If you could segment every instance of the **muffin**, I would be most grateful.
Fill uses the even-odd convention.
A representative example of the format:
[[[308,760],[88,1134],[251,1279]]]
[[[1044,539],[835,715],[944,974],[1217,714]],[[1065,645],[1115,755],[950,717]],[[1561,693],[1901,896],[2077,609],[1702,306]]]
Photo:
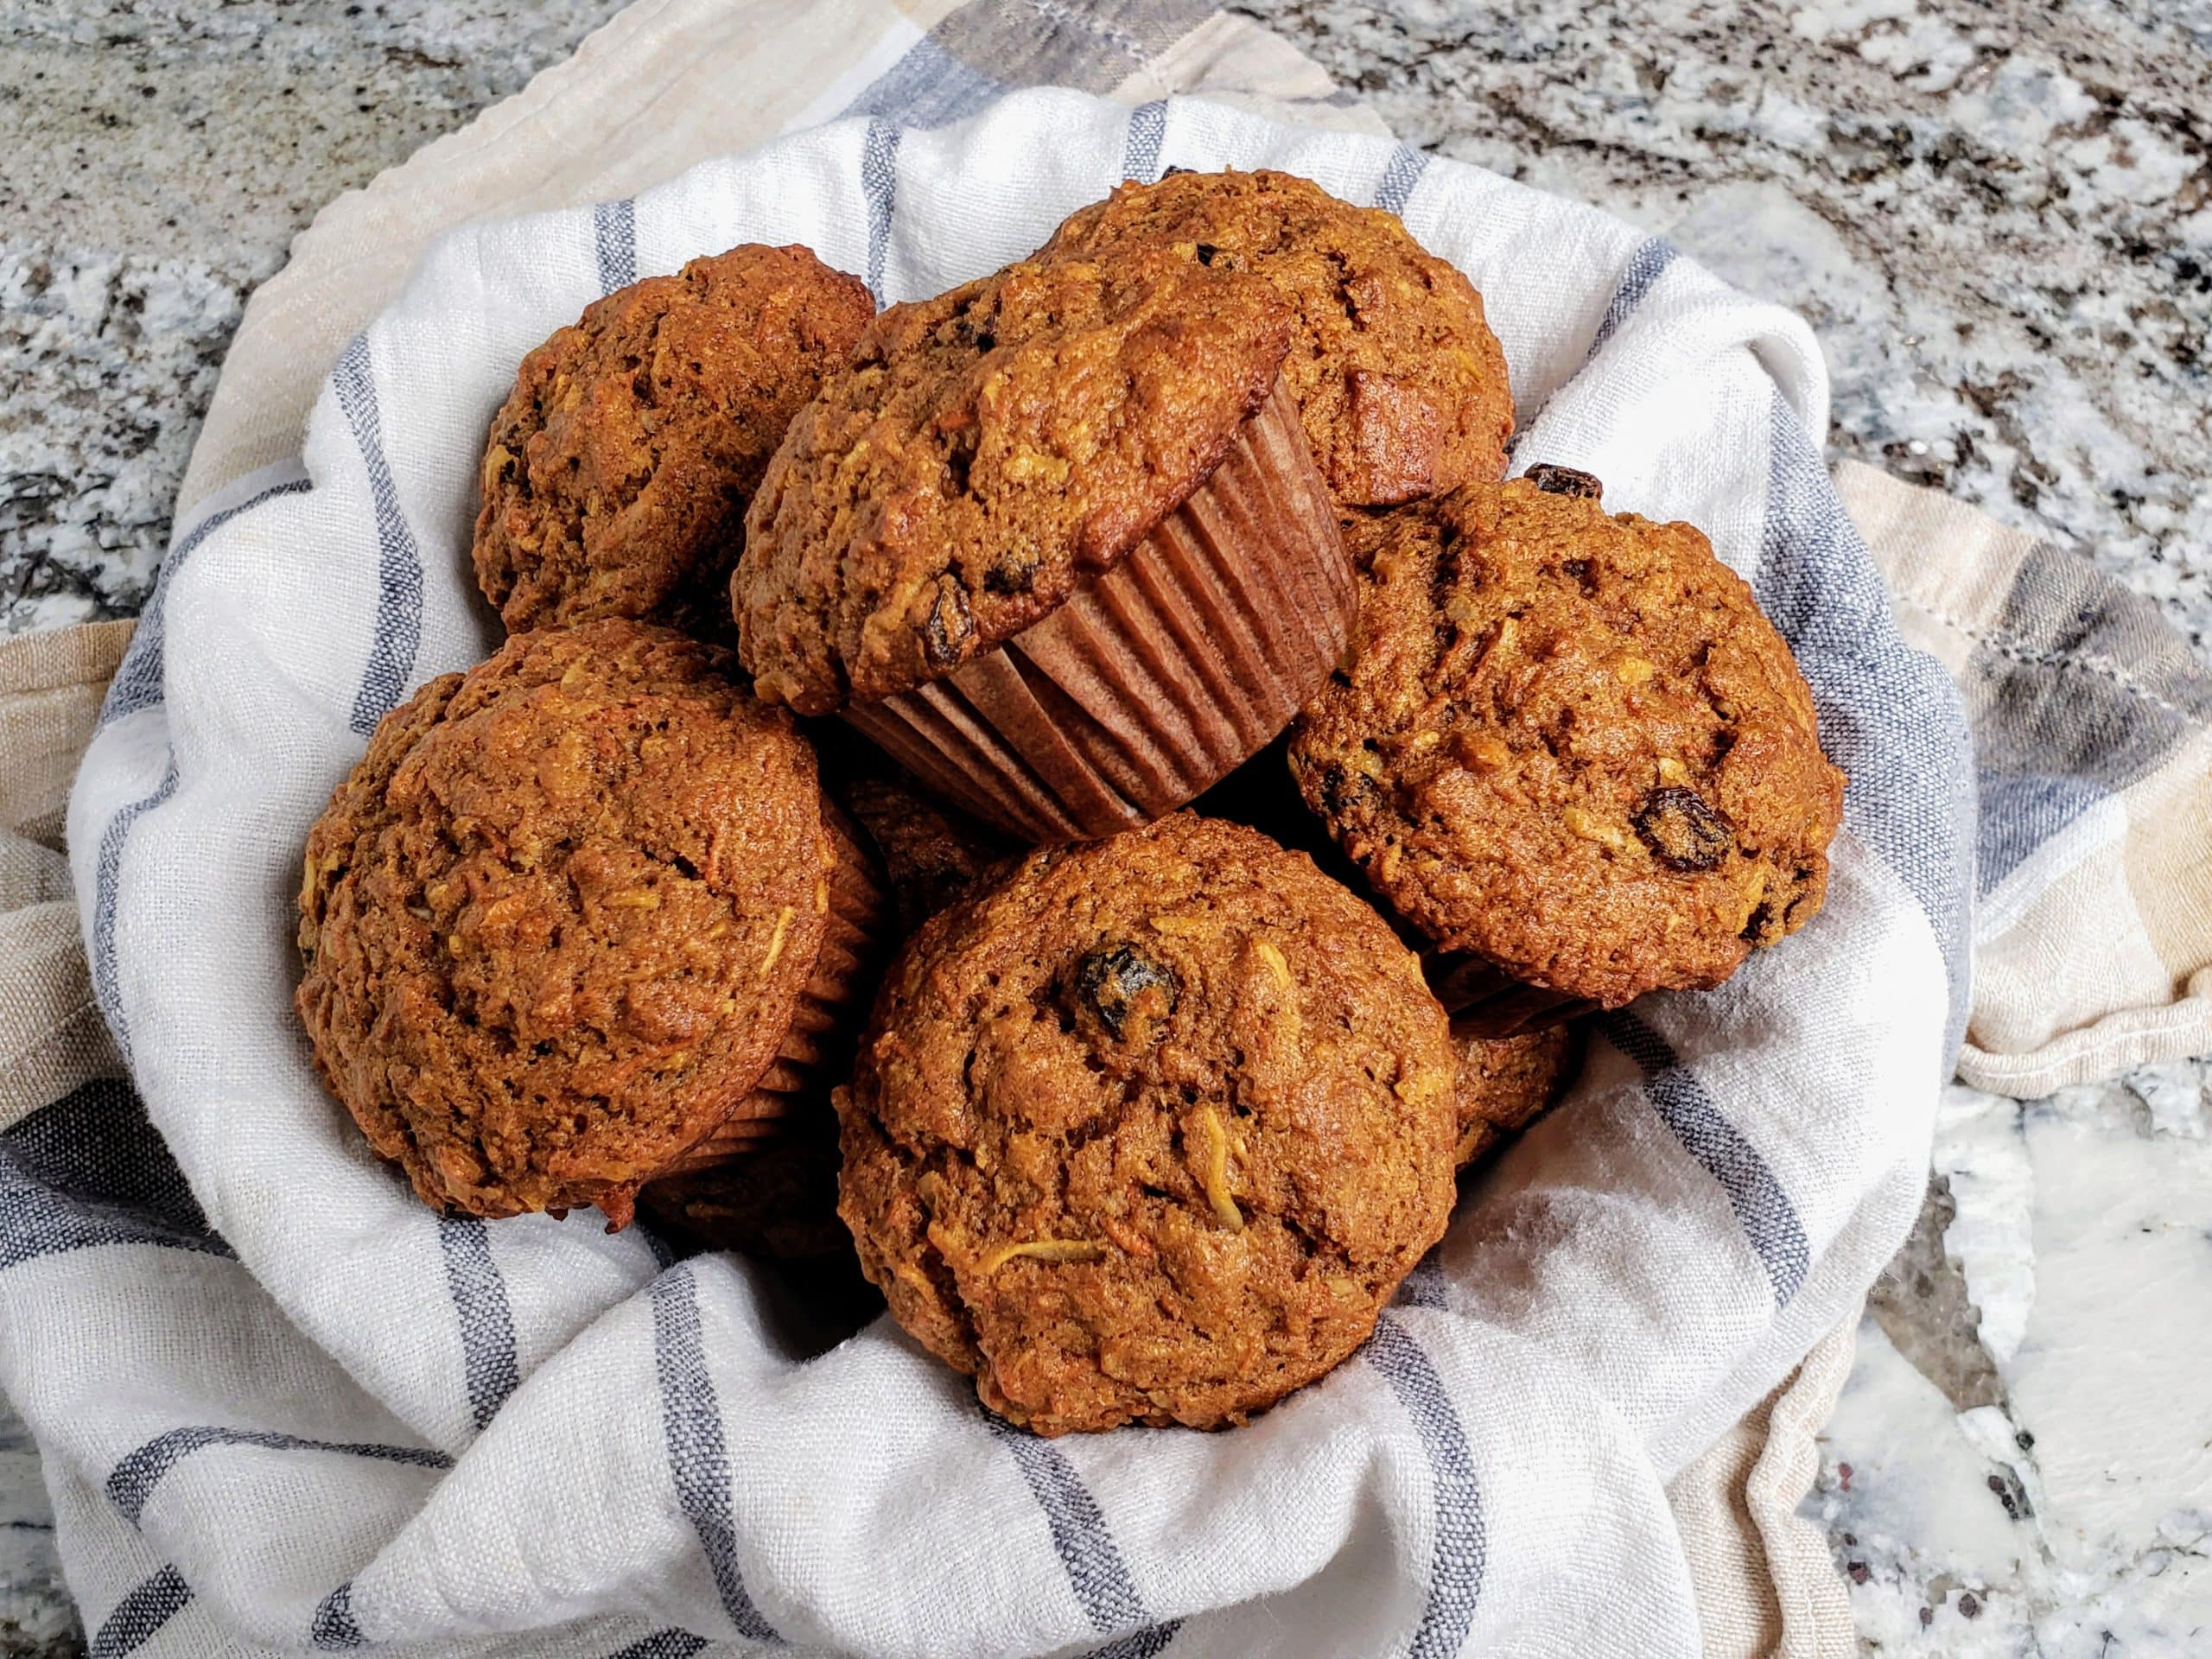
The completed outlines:
[[[1153,184],[1124,183],[1107,200],[1072,214],[1036,257],[1103,257],[1134,246],[1166,244],[1217,267],[1250,271],[1271,283],[1294,307],[1294,327],[1283,372],[1322,472],[1338,499],[1348,505],[1389,505],[1503,476],[1514,411],[1502,347],[1486,323],[1480,296],[1458,269],[1425,251],[1393,213],[1344,203],[1303,177],[1265,171],[1173,174]]]
[[[475,670],[435,679],[385,719],[308,838],[299,938],[308,963],[296,1000],[321,1074],[380,1155],[401,1165],[426,1204],[486,1217],[596,1205],[616,1227],[628,1220],[636,1188],[713,1132],[760,1090],[792,1086],[774,1067],[804,1048],[798,1038],[836,894],[870,878],[850,872],[824,822],[813,755],[785,713],[758,703],[727,678],[728,654],[658,627],[620,619],[519,635]],[[849,1004],[861,988],[826,986],[811,995]]]
[[[658,1179],[641,1189],[638,1207],[650,1219],[696,1247],[779,1262],[817,1262],[850,1256],[853,1243],[837,1213],[838,1137],[834,1120],[824,1114],[823,1122],[808,1123],[703,1166]]]
[[[903,939],[929,917],[974,888],[995,866],[1012,855],[1015,848],[996,833],[930,799],[886,766],[837,778],[829,786],[864,830],[881,858],[895,934]]]
[[[1462,1170],[1497,1148],[1506,1137],[1517,1133],[1560,1098],[1579,1065],[1582,1045],[1579,1027],[1564,1024],[1503,1038],[1490,1038],[1455,1020],[1450,1030],[1459,1071],[1455,1098],[1458,1134],[1453,1161]]]
[[[788,1130],[827,1129],[832,1121],[827,1090],[848,1071],[860,1020],[873,993],[886,950],[898,937],[893,903],[871,842],[826,794],[821,803],[823,830],[830,849],[823,931],[814,964],[772,1060],[746,1096],[712,1131],[663,1166],[663,1174],[702,1171],[784,1137]]]
[[[1422,987],[1418,962],[1366,904],[1254,830],[1185,813],[1101,842],[1033,853],[1007,880],[938,913],[906,944],[886,980],[849,1087],[837,1095],[844,1149],[840,1203],[866,1272],[910,1334],[976,1382],[988,1409],[1046,1435],[1136,1423],[1212,1427],[1239,1422],[1338,1363],[1365,1339],[1396,1284],[1443,1233],[1452,1199],[1455,1067],[1445,1015]]]
[[[1102,835],[1141,823],[1187,801],[1273,737],[1336,664],[1356,601],[1334,515],[1281,375],[1292,331],[1291,310],[1268,283],[1167,249],[1140,249],[1109,260],[1018,264],[925,302],[891,307],[865,331],[853,362],[795,417],[753,504],[732,594],[742,658],[760,696],[807,715],[840,714],[940,795],[1028,841]]]
[[[1844,779],[1821,752],[1811,695],[1785,643],[1759,612],[1750,591],[1692,526],[1606,514],[1588,476],[1550,470],[1541,480],[1477,486],[1376,517],[1358,533],[1363,601],[1353,656],[1300,718],[1290,754],[1301,791],[1382,897],[1443,950],[1468,953],[1511,981],[1611,1007],[1654,988],[1712,987],[1816,913],[1826,889],[1828,845],[1840,821]]]
[[[511,631],[569,626],[605,616],[648,619],[716,635],[728,632],[726,588],[741,541],[745,511],[794,411],[816,393],[826,372],[842,364],[874,306],[862,283],[824,266],[805,248],[747,245],[689,263],[677,276],[649,277],[600,300],[524,359],[512,393],[493,420],[483,466],[473,557],[480,587]]]

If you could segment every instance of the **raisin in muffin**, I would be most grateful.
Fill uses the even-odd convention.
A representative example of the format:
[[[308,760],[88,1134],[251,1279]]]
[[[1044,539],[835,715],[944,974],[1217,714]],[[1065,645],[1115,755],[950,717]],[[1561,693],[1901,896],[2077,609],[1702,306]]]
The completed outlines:
[[[1760,613],[1751,594],[1692,526],[1606,514],[1586,477],[1559,471],[1406,506],[1365,522],[1354,548],[1365,592],[1353,657],[1301,715],[1290,754],[1302,793],[1382,897],[1440,947],[1477,956],[1514,979],[1611,1007],[1653,988],[1712,987],[1816,913],[1826,889],[1828,844],[1840,822],[1844,779],[1820,749],[1812,697],[1786,644]]]
[[[1136,1422],[1212,1427],[1239,1421],[1331,1369],[1364,1340],[1395,1285],[1442,1234],[1452,1202],[1455,1069],[1444,1014],[1423,986],[1419,963],[1373,911],[1311,865],[1245,827],[1180,813],[1139,832],[1028,857],[1006,881],[938,913],[910,942],[889,975],[849,1089],[838,1095],[844,1154],[841,1205],[868,1273],[909,1333],[976,1382],[991,1410],[1046,1434]]]

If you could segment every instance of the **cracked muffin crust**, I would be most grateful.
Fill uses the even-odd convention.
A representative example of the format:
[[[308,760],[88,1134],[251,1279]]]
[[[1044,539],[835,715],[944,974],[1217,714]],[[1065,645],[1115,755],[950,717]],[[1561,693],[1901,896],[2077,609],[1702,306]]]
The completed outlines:
[[[1371,909],[1312,866],[1243,826],[1181,814],[1110,840],[1033,854],[1001,883],[926,922],[891,970],[850,1087],[838,1095],[844,1154],[841,1207],[868,1274],[904,1327],[941,1358],[976,1376],[979,1398],[999,1414],[1047,1434],[1137,1422],[1212,1427],[1239,1421],[1331,1369],[1364,1340],[1395,1285],[1442,1234],[1452,1202],[1455,1071],[1444,1015],[1422,983],[1419,963]]]
[[[614,620],[519,635],[475,670],[433,680],[385,720],[308,838],[299,939],[308,963],[296,1000],[321,1074],[381,1155],[401,1164],[426,1204],[491,1217],[594,1204],[618,1226],[628,1220],[636,1185],[715,1129],[775,1059],[824,938],[832,856],[810,751],[785,714],[753,701],[726,678],[727,654],[652,626]]]
[[[727,583],[742,540],[744,512],[791,416],[848,354],[874,306],[860,280],[824,266],[804,247],[748,245],[688,263],[678,275],[647,278],[601,299],[524,359],[514,391],[493,421],[483,464],[474,556],[480,585],[511,631],[575,624],[605,615],[651,619],[711,637],[728,635]]]
[[[1605,514],[1588,477],[1557,469],[1544,480],[1478,486],[1366,519],[1351,537],[1364,595],[1353,658],[1300,716],[1290,754],[1302,794],[1383,897],[1441,948],[1476,954],[1517,979],[1612,1007],[1654,988],[1711,987],[1728,977],[1754,946],[1771,945],[1819,910],[1844,782],[1820,750],[1811,695],[1785,643],[1759,612],[1751,592],[1691,526]]]
[[[1268,283],[1162,250],[1101,263],[1019,264],[926,302],[891,306],[864,331],[853,359],[793,420],[747,514],[746,544],[730,590],[744,662],[761,696],[810,715],[883,700],[945,676],[1063,605],[1084,578],[1111,568],[1210,476],[1275,383],[1290,334],[1288,308]]]
[[[1102,257],[1135,246],[1165,244],[1222,269],[1246,270],[1272,283],[1295,308],[1296,324],[1284,369],[1319,467],[1339,500],[1351,505],[1388,505],[1503,475],[1514,410],[1502,348],[1485,321],[1481,296],[1460,271],[1422,249],[1393,213],[1351,206],[1293,174],[1174,172],[1154,184],[1122,183],[1109,199],[1071,215],[1035,257]]]

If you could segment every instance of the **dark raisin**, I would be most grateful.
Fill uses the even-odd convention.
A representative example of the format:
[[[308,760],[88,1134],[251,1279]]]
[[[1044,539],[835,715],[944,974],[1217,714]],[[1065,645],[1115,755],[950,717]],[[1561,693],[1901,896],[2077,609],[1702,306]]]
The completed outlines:
[[[1036,559],[1008,556],[986,571],[984,584],[986,591],[995,595],[1004,597],[1025,594],[1032,590],[1039,565]]]
[[[1076,987],[1084,1002],[1117,1040],[1132,1016],[1141,1014],[1160,1020],[1173,1014],[1179,997],[1179,984],[1173,970],[1124,944],[1086,954],[1077,967]]]
[[[1597,500],[1602,497],[1602,483],[1592,474],[1550,463],[1538,463],[1529,467],[1524,476],[1541,492]]]
[[[1202,265],[1211,266],[1217,252],[1217,247],[1212,245],[1200,243],[1196,245],[1196,257]]]
[[[1355,802],[1372,792],[1373,784],[1363,774],[1353,772],[1338,763],[1330,762],[1322,772],[1320,792],[1324,810],[1330,815],[1341,815]]]
[[[931,669],[948,672],[963,662],[965,645],[974,634],[975,627],[966,591],[954,581],[941,584],[924,630],[923,645],[925,658]]]
[[[1565,561],[1560,567],[1563,574],[1579,582],[1586,582],[1592,568],[1590,560],[1577,558]]]
[[[1632,820],[1639,835],[1661,864],[1678,871],[1700,872],[1716,868],[1733,845],[1733,830],[1726,818],[1690,789],[1670,785],[1652,790],[1639,806]]]
[[[1755,906],[1740,934],[1743,939],[1754,944],[1771,944],[1774,918],[1771,906],[1763,901]]]
[[[970,427],[949,435],[945,456],[947,493],[955,497],[966,495],[969,492],[972,464],[978,446],[979,429]]]

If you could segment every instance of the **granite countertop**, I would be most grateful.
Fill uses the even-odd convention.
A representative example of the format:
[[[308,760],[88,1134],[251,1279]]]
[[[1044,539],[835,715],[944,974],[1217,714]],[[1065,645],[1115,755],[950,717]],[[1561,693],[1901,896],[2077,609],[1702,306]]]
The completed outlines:
[[[2212,11],[2204,0],[1815,0],[1798,5],[1467,0],[1249,0],[1243,9],[1289,36],[1412,141],[1605,206],[1666,236],[1740,285],[1800,308],[1818,329],[1835,379],[1833,450],[1932,484],[2082,551],[2157,600],[2202,652],[2212,649]],[[1809,1508],[1828,1528],[1868,1652],[1908,1655],[2176,1655],[2212,1644],[2212,1066],[2184,1061],[2037,1103],[1950,1091],[1920,1224],[1874,1294]],[[390,0],[379,4],[0,0],[0,613],[10,632],[135,611],[166,541],[167,511],[243,299],[315,210],[556,60],[616,8],[615,0]],[[31,1451],[0,1410],[0,1655],[78,1651]]]

